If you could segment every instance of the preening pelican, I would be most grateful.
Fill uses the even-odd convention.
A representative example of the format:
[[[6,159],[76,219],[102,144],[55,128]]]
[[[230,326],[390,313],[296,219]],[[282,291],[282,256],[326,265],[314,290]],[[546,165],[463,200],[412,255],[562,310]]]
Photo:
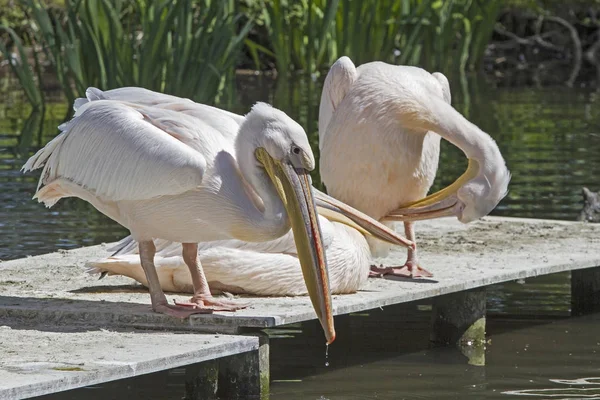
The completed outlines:
[[[415,242],[413,221],[454,215],[462,222],[467,223],[488,214],[506,194],[510,175],[497,145],[491,137],[466,119],[450,105],[451,96],[448,81],[442,73],[431,74],[420,68],[373,62],[356,67],[348,57],[342,57],[333,64],[325,80],[320,106],[319,121],[320,175],[330,195],[378,220],[385,221],[404,221],[406,238]],[[468,170],[450,186],[432,195],[425,197],[433,182],[438,167],[440,136],[460,148],[469,160]],[[376,273],[392,273],[400,275],[425,276],[431,275],[419,267],[416,248],[409,248],[406,264],[399,268],[374,269]],[[385,255],[386,247],[370,241],[374,255]]]
[[[256,243],[234,240],[199,243],[199,257],[212,292],[223,291],[236,294],[245,294],[265,296],[292,296],[305,295],[307,291],[303,280],[293,236],[290,232],[280,238],[266,242]],[[360,231],[342,223],[332,222],[321,216],[320,225],[322,229],[323,241],[328,267],[331,294],[355,293],[368,279],[371,257],[367,241]],[[189,292],[193,291],[189,273],[181,255],[181,244],[157,240],[155,263],[161,285],[165,291],[178,292]],[[103,259],[91,261],[87,264],[90,273],[104,273],[128,276],[147,286],[146,280],[134,241],[129,237],[117,245],[120,250],[117,254]]]
[[[163,95],[161,102],[169,105],[161,108],[152,105],[156,95],[137,88],[125,88],[104,92],[90,87],[86,99],[77,99],[75,118],[61,126],[61,133],[27,161],[23,168],[27,171],[43,167],[36,198],[50,207],[63,197],[78,197],[89,202],[100,211],[130,230],[132,236],[139,244],[139,257],[149,288],[153,310],[178,317],[215,310],[236,310],[240,305],[212,297],[198,255],[198,242],[233,238],[248,241],[269,241],[286,234],[291,224],[307,289],[329,344],[335,339],[326,264],[308,171],[315,168],[315,160],[304,129],[284,113],[264,103],[257,103],[239,126],[234,116],[220,117],[207,123],[191,116],[197,108],[194,102]],[[155,247],[153,238],[182,243],[182,256],[190,272],[194,295],[189,303],[168,304],[154,267]],[[148,101],[127,102],[133,93],[143,100],[146,93]]]

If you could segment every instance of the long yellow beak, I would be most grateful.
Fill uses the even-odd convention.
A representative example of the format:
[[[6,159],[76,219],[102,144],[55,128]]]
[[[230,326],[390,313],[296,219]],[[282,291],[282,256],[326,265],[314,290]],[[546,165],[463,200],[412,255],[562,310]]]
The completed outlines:
[[[338,200],[316,189],[313,189],[319,214],[332,221],[343,223],[359,231],[365,235],[370,235],[389,243],[406,247],[414,248],[415,244],[376,220]]]
[[[400,221],[413,221],[438,218],[446,216],[454,215],[453,208],[457,205],[458,199],[456,193],[465,183],[476,177],[479,171],[479,166],[477,161],[469,159],[468,168],[456,181],[447,187],[420,200],[410,203],[404,205],[385,216],[383,220]]]
[[[327,344],[331,344],[336,338],[333,317],[332,305],[327,264],[322,241],[322,236],[308,171],[304,169],[296,168],[291,165],[274,160],[263,148],[258,148],[255,153],[256,157],[262,164],[273,182],[280,197],[288,213],[303,275],[311,301],[325,333]]]

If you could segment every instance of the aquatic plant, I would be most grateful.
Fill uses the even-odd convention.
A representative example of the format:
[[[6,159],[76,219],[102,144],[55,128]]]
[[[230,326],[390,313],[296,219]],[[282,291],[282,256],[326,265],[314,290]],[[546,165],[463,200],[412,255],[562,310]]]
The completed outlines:
[[[286,74],[291,69],[310,71],[315,71],[325,66],[329,66],[337,54],[335,49],[334,26],[339,0],[303,0],[297,1],[271,0],[265,2],[265,18],[270,46],[275,56],[278,74]]]
[[[484,1],[480,0],[319,0],[308,1],[262,0],[270,47],[273,51],[279,74],[293,70],[301,70],[313,73],[330,65],[332,61],[345,54],[358,64],[375,60],[399,64],[419,65],[426,68],[450,72],[454,70],[464,71],[474,67],[480,62],[485,46],[490,39],[501,2],[497,0]]]
[[[250,22],[242,22],[234,0],[169,1],[165,0],[127,1],[123,0],[66,0],[64,9],[48,9],[41,0],[22,0],[31,22],[34,42],[51,66],[69,103],[82,94],[89,85],[105,89],[126,86],[139,86],[194,99],[200,102],[213,103],[223,91],[226,83],[231,80],[245,37],[251,26]],[[32,73],[17,74],[23,87],[32,93],[30,100],[37,100],[32,89],[35,80]],[[22,63],[27,63],[26,58],[21,57]],[[1,49],[4,54],[8,55],[7,49]]]
[[[292,71],[302,71],[313,74],[326,70],[339,56],[348,55],[357,64],[377,60],[398,64],[416,65],[450,74],[476,68],[493,31],[501,0],[248,0],[197,0],[65,0],[63,7],[46,7],[44,0],[21,0],[31,28],[20,27],[20,32],[28,32],[28,41],[34,50],[33,57],[22,56],[15,58],[9,53],[12,49],[0,46],[6,58],[18,60],[23,67],[21,72],[15,71],[32,104],[43,102],[40,86],[44,83],[36,65],[38,59],[43,58],[57,78],[68,102],[83,94],[86,87],[95,86],[104,89],[131,85],[140,86],[208,103],[222,102],[223,98],[234,98],[233,83],[234,70],[242,60],[260,70],[276,65],[278,74],[286,76]],[[12,42],[19,46],[18,36],[12,31]]]
[[[16,53],[11,52],[7,46],[0,40],[0,51],[4,56],[11,68],[11,69],[20,82],[26,97],[34,109],[42,109],[44,102],[43,95],[36,82],[39,80],[40,72],[39,59],[34,54],[35,69],[28,60],[28,55],[24,47],[21,39],[12,28],[0,25],[0,31],[4,31],[10,38],[13,42]]]

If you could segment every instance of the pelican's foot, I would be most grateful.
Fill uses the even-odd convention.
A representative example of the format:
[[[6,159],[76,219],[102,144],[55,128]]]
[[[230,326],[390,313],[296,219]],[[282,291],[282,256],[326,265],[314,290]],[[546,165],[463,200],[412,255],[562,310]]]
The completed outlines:
[[[158,304],[152,307],[154,312],[160,313],[183,319],[188,317],[194,314],[209,314],[214,311],[210,308],[191,307],[178,305],[172,305],[165,303],[163,304]]]
[[[406,278],[428,278],[433,277],[433,274],[419,266],[418,264],[414,264],[408,261],[406,264],[400,267],[383,267],[383,265],[378,266],[372,265],[369,273],[369,277],[380,277],[388,275]]]
[[[218,299],[210,295],[196,295],[191,298],[189,302],[179,302],[175,301],[175,304],[179,306],[192,307],[198,307],[204,309],[209,309],[215,311],[234,311],[248,307],[249,303],[239,303],[227,300],[222,299]]]

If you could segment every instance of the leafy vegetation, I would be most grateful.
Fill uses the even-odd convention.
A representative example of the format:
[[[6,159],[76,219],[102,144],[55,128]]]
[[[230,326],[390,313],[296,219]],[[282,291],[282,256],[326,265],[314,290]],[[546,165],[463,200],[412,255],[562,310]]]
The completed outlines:
[[[479,69],[493,35],[498,39],[499,14],[512,7],[541,13],[562,8],[559,0],[223,0],[19,0],[0,0],[0,50],[18,78],[30,103],[36,108],[42,108],[44,80],[53,75],[70,103],[90,86],[106,89],[131,85],[140,86],[208,103],[233,99],[235,68],[276,69],[280,76],[300,71],[313,77],[329,67],[340,56],[347,55],[357,64],[378,60],[396,64],[418,65],[431,71],[438,70],[448,75]],[[593,43],[594,33],[583,43],[584,55],[593,61],[600,48]],[[553,51],[565,48],[563,59],[569,61],[568,47],[558,40],[544,39],[546,47]],[[487,55],[486,67],[492,68],[505,58],[497,51]],[[532,42],[531,51],[537,54],[536,38],[519,39],[515,48],[517,60],[521,57],[520,42]],[[600,4],[600,0],[577,0],[568,6],[580,5]],[[595,19],[583,27],[594,27],[598,24]],[[537,21],[526,16],[529,26]],[[512,45],[502,37],[504,47]],[[550,27],[565,37],[564,31]]]
[[[138,86],[190,98],[200,102],[212,103],[222,94],[227,80],[231,80],[240,50],[251,25],[249,21],[242,23],[233,0],[215,1],[205,0],[196,2],[182,1],[66,0],[64,10],[48,9],[41,0],[23,0],[29,19],[36,49],[34,60],[42,54],[51,65],[69,104],[88,87],[94,86],[104,89],[126,86]],[[13,57],[7,48],[0,48],[8,59],[12,59],[15,71],[32,104],[38,104],[40,79],[34,79],[33,66],[21,50],[18,58]],[[13,37],[15,44],[19,42],[10,27],[4,27]]]
[[[457,69],[463,71],[476,66],[491,35],[501,0],[459,0],[316,0],[310,1],[262,0],[270,47],[274,53],[278,71],[285,73],[290,70],[300,70],[314,72],[327,67],[336,59],[345,54],[358,63],[377,60],[401,64],[419,65],[428,68],[443,70]]]

